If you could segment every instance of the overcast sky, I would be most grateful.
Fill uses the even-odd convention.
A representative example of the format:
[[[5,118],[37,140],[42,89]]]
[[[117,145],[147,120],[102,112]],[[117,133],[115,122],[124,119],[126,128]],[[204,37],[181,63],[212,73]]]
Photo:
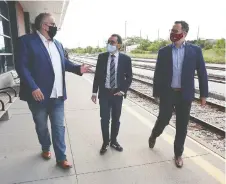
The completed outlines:
[[[143,0],[71,0],[69,4],[61,31],[59,31],[56,37],[58,39],[63,43],[64,47],[73,48],[80,46],[81,47],[92,46],[94,47],[98,45],[101,47],[105,46],[104,43],[112,33],[117,33],[124,37],[125,35],[125,21],[127,21],[127,36],[140,36],[140,31],[143,38],[149,38],[150,40],[154,40],[158,38],[158,28],[159,30],[159,38],[167,39],[169,35],[169,30],[172,26],[175,20],[184,20],[189,23],[190,29],[187,39],[197,39],[198,26],[199,28],[199,37],[213,39],[222,38],[226,38],[226,1],[224,0]]]

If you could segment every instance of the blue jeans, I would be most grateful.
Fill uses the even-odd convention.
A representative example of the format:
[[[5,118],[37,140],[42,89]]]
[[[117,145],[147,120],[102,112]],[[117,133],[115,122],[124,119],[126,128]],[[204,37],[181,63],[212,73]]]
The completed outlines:
[[[66,152],[65,137],[64,115],[64,100],[62,99],[50,99],[47,105],[45,106],[42,105],[36,102],[31,103],[27,103],[32,113],[34,122],[35,122],[35,126],[39,141],[42,147],[43,152],[44,151],[49,151],[50,149],[51,143],[50,136],[47,123],[48,117],[49,117],[51,124],[51,129],[53,146],[57,161],[61,161],[66,159],[65,150]]]

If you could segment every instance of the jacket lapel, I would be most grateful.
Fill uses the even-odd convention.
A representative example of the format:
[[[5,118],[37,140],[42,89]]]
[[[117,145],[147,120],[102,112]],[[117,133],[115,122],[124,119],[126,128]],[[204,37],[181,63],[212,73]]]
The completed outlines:
[[[121,80],[120,79],[120,72],[122,61],[122,56],[120,52],[119,54],[118,62],[117,71],[117,81]]]
[[[185,49],[184,56],[184,60],[182,66],[182,74],[183,74],[187,64],[188,60],[189,53],[190,51],[190,47],[188,43],[185,43]]]
[[[38,42],[45,55],[47,59],[47,60],[52,67],[53,68],[52,64],[51,59],[47,50],[41,39],[37,33],[35,33],[36,39]]]
[[[54,43],[56,46],[60,55],[62,68],[63,70],[62,71],[66,70],[65,69],[64,60],[65,58],[64,53],[64,49],[63,51],[61,47],[56,40],[54,40]]]
[[[107,69],[108,63],[109,53],[106,53],[106,55],[104,55],[104,57],[103,61],[104,59],[103,64],[104,78],[106,80],[107,73]]]
[[[172,49],[173,45],[172,44],[168,46],[168,52],[169,64],[171,75],[173,75],[173,58]]]

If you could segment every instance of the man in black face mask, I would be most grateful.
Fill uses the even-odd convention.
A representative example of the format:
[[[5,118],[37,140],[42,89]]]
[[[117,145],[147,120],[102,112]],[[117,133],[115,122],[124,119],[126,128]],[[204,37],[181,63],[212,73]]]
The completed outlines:
[[[51,123],[53,145],[57,164],[64,169],[71,168],[72,166],[67,160],[65,153],[66,148],[65,141],[64,110],[64,100],[66,99],[65,76],[65,71],[67,71],[80,75],[89,71],[90,66],[76,65],[71,62],[66,58],[65,59],[64,49],[61,43],[54,39],[53,39],[57,32],[57,28],[51,15],[47,13],[40,13],[35,20],[36,33],[31,34],[20,37],[18,43],[16,53],[16,69],[20,78],[20,99],[26,101],[32,113],[35,124],[36,130],[40,144],[41,144],[42,154],[41,154],[44,159],[51,159],[51,154],[50,150],[51,142],[47,122],[48,116]]]
[[[149,139],[149,147],[152,148],[154,147],[157,137],[161,135],[164,129],[169,123],[174,109],[175,109],[176,113],[176,134],[174,144],[175,163],[177,167],[183,167],[183,161],[181,157],[184,149],[184,144],[187,132],[187,127],[189,119],[191,104],[194,97],[194,80],[195,70],[197,70],[198,80],[199,78],[200,96],[200,102],[203,107],[206,102],[206,98],[208,95],[208,83],[207,74],[203,57],[201,48],[191,44],[185,42],[185,38],[189,30],[188,24],[184,21],[176,21],[171,31],[170,37],[172,44],[165,47],[159,50],[155,71],[154,75],[153,86],[153,96],[160,99],[159,114],[151,135]]]

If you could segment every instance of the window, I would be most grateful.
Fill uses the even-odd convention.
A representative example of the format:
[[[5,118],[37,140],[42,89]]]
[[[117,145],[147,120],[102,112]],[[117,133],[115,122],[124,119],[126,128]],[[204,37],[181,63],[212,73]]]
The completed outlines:
[[[6,18],[7,20],[9,18],[8,11],[8,6],[6,2],[4,1],[0,1],[0,12],[1,16]]]
[[[0,33],[1,35],[5,35],[10,36],[9,21],[4,18],[0,16]]]
[[[0,34],[0,53],[12,53],[11,46],[11,38],[9,37],[1,36]]]
[[[0,55],[0,74],[14,69],[13,56],[11,55]]]
[[[13,55],[12,50],[12,44],[10,26],[9,13],[8,9],[8,5],[6,1],[0,1],[0,74],[14,69]]]

